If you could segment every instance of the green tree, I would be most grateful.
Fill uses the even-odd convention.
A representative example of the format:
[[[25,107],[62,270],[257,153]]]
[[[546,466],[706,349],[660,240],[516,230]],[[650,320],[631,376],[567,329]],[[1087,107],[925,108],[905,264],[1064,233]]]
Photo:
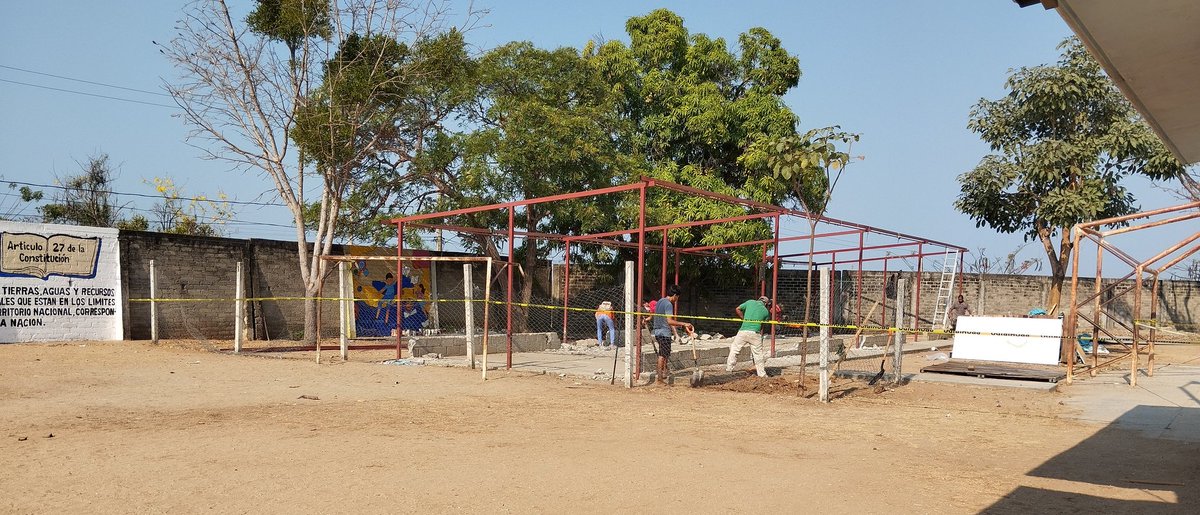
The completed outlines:
[[[740,158],[756,140],[796,136],[797,116],[784,104],[782,96],[797,84],[801,74],[798,59],[787,52],[769,31],[755,27],[739,36],[735,54],[723,39],[689,33],[680,16],[664,8],[627,21],[628,45],[618,41],[588,44],[583,53],[597,65],[609,90],[616,96],[617,114],[623,125],[616,141],[622,151],[639,158],[644,164],[627,171],[763,202],[780,203],[790,194],[786,185],[745,166]],[[742,208],[717,202],[663,193],[651,199],[654,206],[653,223],[668,223],[742,214]],[[766,222],[749,222],[688,231],[672,231],[672,244],[715,243],[768,237],[770,232]],[[756,262],[758,252],[743,248],[735,257],[743,263]],[[637,211],[633,205],[622,213],[627,219]],[[617,178],[622,182],[637,178],[628,174]]]
[[[27,221],[35,221],[35,217],[23,214],[25,210],[29,207],[28,204],[39,202],[43,199],[44,195],[42,191],[33,189],[28,186],[19,186],[15,183],[10,182],[8,186],[10,190],[15,190],[17,193],[12,200],[0,204],[0,220]]]
[[[775,180],[786,185],[790,193],[789,199],[799,204],[805,214],[809,227],[808,252],[810,257],[815,249],[816,228],[827,209],[837,183],[845,169],[853,157],[850,152],[852,143],[859,140],[859,135],[842,131],[836,126],[809,130],[805,134],[776,137],[766,137],[754,142],[740,160],[750,169],[767,169]],[[809,258],[807,263],[805,296],[803,310],[805,323],[810,321],[813,284],[813,260]],[[800,383],[803,388],[807,354],[806,350],[801,353],[801,364]],[[807,345],[809,331],[806,323],[802,333],[802,344]]]
[[[475,99],[475,61],[468,56],[463,34],[454,29],[415,41],[411,46],[381,36],[370,40],[350,38],[327,65],[323,83],[300,114],[295,139],[316,166],[329,170],[325,174],[336,179],[332,185],[341,188],[337,236],[349,240],[382,244],[396,236],[394,229],[381,223],[396,212],[414,212],[436,200],[435,180],[430,177],[431,149],[448,134],[444,124],[455,115],[463,115],[462,106]],[[307,221],[314,230],[320,205],[310,203]]]
[[[38,207],[44,222],[53,223],[102,227],[115,227],[120,220],[120,207],[115,204],[111,183],[116,179],[107,154],[99,154],[88,158],[87,163],[80,163],[80,174],[57,179],[61,187],[52,194],[49,202]]]
[[[436,176],[442,194],[439,208],[451,208],[527,199],[610,186],[618,176],[626,176],[636,162],[621,153],[612,136],[620,131],[610,93],[594,65],[574,48],[540,49],[527,42],[515,42],[494,49],[481,58],[478,65],[479,100],[469,114],[475,129],[446,144],[456,146],[460,164],[451,173]],[[514,214],[516,225],[529,231],[563,233],[595,232],[613,226],[616,206],[612,198],[595,198],[523,207]],[[535,287],[536,270],[556,244],[525,240],[513,255],[522,261],[521,301],[529,302]],[[482,213],[459,222],[506,228],[508,213]],[[473,237],[474,245],[484,253],[499,257],[498,242],[482,237]],[[518,309],[517,327],[524,328],[527,314]]]
[[[1129,214],[1137,210],[1135,198],[1120,181],[1135,174],[1159,181],[1178,178],[1185,170],[1144,123],[1077,39],[1069,38],[1060,47],[1062,54],[1057,64],[1022,68],[1011,73],[1006,83],[1009,94],[997,100],[981,100],[971,111],[968,127],[989,144],[994,153],[985,156],[974,169],[959,176],[962,191],[954,206],[981,226],[987,226],[1004,233],[1023,233],[1027,240],[1039,240],[1047,256],[1053,282],[1046,305],[1058,306],[1071,252],[1070,227],[1081,222]]]
[[[126,231],[146,231],[150,230],[150,222],[144,215],[138,214],[135,215],[125,220],[118,222],[117,227],[118,229]]]
[[[329,40],[332,36],[332,27],[330,15],[330,0],[256,0],[256,8],[246,19],[247,25],[253,32],[267,36],[286,45],[294,64],[297,59],[297,52],[301,50],[308,41],[314,38]]]

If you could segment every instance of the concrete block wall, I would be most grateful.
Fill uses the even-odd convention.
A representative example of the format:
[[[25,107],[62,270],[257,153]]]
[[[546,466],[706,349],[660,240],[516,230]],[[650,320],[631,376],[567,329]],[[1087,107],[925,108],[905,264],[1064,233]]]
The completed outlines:
[[[148,232],[121,231],[122,285],[127,299],[149,299],[149,262],[154,259],[157,278],[157,299],[225,299],[196,301],[168,301],[159,303],[159,337],[169,339],[195,339],[200,338],[233,339],[234,332],[234,298],[236,294],[236,264],[241,260],[244,268],[244,295],[248,298],[283,297],[304,297],[304,289],[299,279],[296,243],[265,240],[245,240]],[[296,339],[303,333],[303,301],[248,301],[246,310],[248,339]],[[125,336],[131,339],[150,339],[150,304],[146,302],[127,302],[128,308]],[[322,335],[328,337],[337,335],[337,304],[325,301],[322,305]],[[335,297],[338,291],[336,274],[330,274],[325,284],[325,296]],[[340,246],[333,253],[341,253]]]
[[[156,299],[198,299],[231,298],[235,293],[236,263],[246,255],[248,242],[240,240],[167,234],[161,233],[121,231],[120,236],[122,251],[122,279],[127,299],[150,299],[150,261],[154,260],[157,279]],[[158,303],[160,337],[169,339],[210,338],[233,339],[234,313],[232,302],[198,302],[168,301]],[[130,302],[126,337],[132,339],[147,339],[151,337],[150,302]]]
[[[466,342],[465,335],[435,335],[433,336],[414,336],[407,338],[411,356],[422,357],[430,353],[434,353],[444,356],[466,356]],[[557,349],[562,345],[557,333],[522,333],[513,335],[512,343],[514,352],[533,352]],[[507,348],[507,341],[504,332],[498,332],[494,330],[489,332],[489,353],[505,352]],[[476,334],[474,340],[474,352],[477,357],[482,355],[482,334]]]
[[[247,256],[247,296],[254,298],[296,298],[305,296],[304,287],[299,278],[299,263],[296,242],[253,239],[249,242],[249,252]],[[265,300],[252,303],[247,307],[252,339],[276,339],[295,340],[303,337],[304,311],[304,302],[299,300]],[[333,337],[338,335],[338,302],[320,302],[322,337]],[[333,298],[338,296],[337,263],[330,263],[331,272],[324,282],[322,297]],[[341,246],[334,246],[330,254],[339,255],[343,253]]]
[[[121,252],[118,231],[114,229],[5,221],[0,220],[0,229],[4,246],[0,250],[6,272],[0,282],[0,343],[62,341],[81,339],[109,340],[123,338],[126,311],[119,256]]]

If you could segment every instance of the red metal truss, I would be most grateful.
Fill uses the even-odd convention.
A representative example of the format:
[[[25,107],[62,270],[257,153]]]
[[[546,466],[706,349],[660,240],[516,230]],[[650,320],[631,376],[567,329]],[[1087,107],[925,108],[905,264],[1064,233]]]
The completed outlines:
[[[562,242],[566,248],[563,308],[569,302],[570,264],[571,245],[590,244],[637,249],[637,306],[643,305],[644,276],[647,254],[647,234],[662,232],[662,239],[656,250],[661,251],[660,278],[661,288],[666,290],[668,255],[674,251],[676,282],[678,278],[680,254],[724,256],[716,251],[751,246],[762,246],[762,262],[772,264],[770,296],[776,299],[778,291],[778,269],[784,258],[831,254],[832,263],[858,262],[861,286],[861,263],[881,259],[885,260],[912,256],[864,257],[864,251],[915,245],[919,247],[914,256],[924,256],[923,245],[928,244],[966,252],[964,247],[828,217],[819,217],[818,223],[844,229],[812,235],[780,237],[780,229],[786,219],[801,219],[806,223],[812,218],[805,212],[704,190],[667,181],[645,177],[629,184],[433,213],[416,214],[393,218],[388,222],[397,226],[398,255],[403,252],[403,237],[405,226],[434,230],[445,230],[466,234],[502,237],[507,240],[507,335],[508,363],[511,368],[513,252],[515,238]],[[632,228],[585,234],[559,234],[517,230],[515,226],[516,210],[534,205],[616,194],[627,194],[638,191],[639,212],[637,226]],[[647,227],[647,195],[651,188],[706,198],[742,208],[743,214]],[[671,230],[750,221],[767,219],[772,226],[773,238],[705,246],[683,247],[670,246],[668,236]],[[849,235],[859,234],[859,246],[794,254],[780,255],[780,243]],[[507,210],[508,223],[506,228],[474,227],[435,222],[456,216]],[[864,246],[864,237],[867,233],[891,237],[907,241],[888,245]],[[843,261],[836,260],[837,253],[857,252],[857,258]],[[636,352],[640,355],[642,342],[639,330]],[[772,326],[772,356],[775,350],[774,324]],[[624,241],[621,236],[635,236],[637,241]],[[564,309],[564,338],[566,338],[566,313]],[[772,250],[768,256],[768,245]]]

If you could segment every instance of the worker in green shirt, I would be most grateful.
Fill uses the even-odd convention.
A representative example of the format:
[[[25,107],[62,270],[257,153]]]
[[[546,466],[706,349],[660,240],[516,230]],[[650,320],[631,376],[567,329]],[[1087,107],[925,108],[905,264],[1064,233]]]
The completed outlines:
[[[766,356],[763,339],[760,332],[762,323],[770,318],[770,311],[771,299],[765,296],[761,296],[757,299],[752,299],[743,303],[735,309],[736,314],[744,320],[738,332],[733,339],[726,365],[726,372],[732,372],[737,361],[738,354],[744,346],[749,346],[758,377],[767,377],[765,368]]]

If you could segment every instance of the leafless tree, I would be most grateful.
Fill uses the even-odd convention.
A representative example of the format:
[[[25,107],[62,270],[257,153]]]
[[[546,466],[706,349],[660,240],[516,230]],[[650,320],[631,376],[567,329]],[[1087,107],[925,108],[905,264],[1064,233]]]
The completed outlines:
[[[328,64],[348,38],[386,37],[398,41],[413,41],[442,30],[447,24],[448,2],[432,0],[259,0],[257,8],[296,9],[317,14],[298,22],[294,17],[282,22],[292,24],[274,32],[251,26],[247,13],[235,12],[224,0],[198,0],[186,6],[175,39],[159,48],[180,72],[179,80],[166,86],[192,130],[190,138],[209,158],[229,162],[238,170],[255,172],[269,179],[281,201],[290,209],[295,227],[300,275],[307,298],[315,297],[328,271],[321,257],[330,253],[342,200],[353,185],[354,162],[375,150],[376,141],[351,137],[358,149],[330,162],[301,155],[295,140],[299,117],[308,103],[319,97]],[[306,300],[304,341],[316,341],[316,301]],[[338,123],[366,123],[366,117],[342,117]],[[332,131],[346,131],[346,127],[329,124],[330,140],[337,138]],[[311,247],[306,224],[306,205],[312,234]],[[379,88],[368,95],[383,94]]]
[[[1181,176],[1182,191],[1186,198],[1194,202],[1200,202],[1200,173],[1194,167]]]

